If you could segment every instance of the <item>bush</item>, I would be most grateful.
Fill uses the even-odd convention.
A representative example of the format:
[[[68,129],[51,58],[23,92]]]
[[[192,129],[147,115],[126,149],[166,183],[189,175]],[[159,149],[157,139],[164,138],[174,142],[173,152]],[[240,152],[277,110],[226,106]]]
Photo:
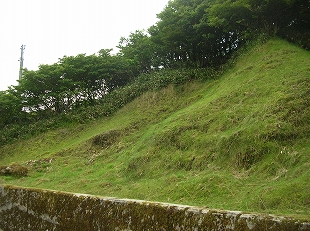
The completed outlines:
[[[9,166],[0,166],[0,175],[5,175],[16,176],[20,177],[23,176],[27,176],[28,174],[28,168],[25,167],[21,165],[17,164],[13,164]]]

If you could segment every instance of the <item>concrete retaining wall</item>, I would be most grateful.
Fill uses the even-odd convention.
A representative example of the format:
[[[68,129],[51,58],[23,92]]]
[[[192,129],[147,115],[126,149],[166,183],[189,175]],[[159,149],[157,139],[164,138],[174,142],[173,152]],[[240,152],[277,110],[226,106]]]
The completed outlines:
[[[145,230],[154,231],[159,230],[164,231],[174,231],[189,230],[193,231],[206,230],[281,230],[285,231],[302,230],[310,230],[310,222],[304,222],[297,220],[281,217],[247,214],[236,211],[222,211],[196,207],[150,202],[145,201],[98,197],[89,195],[69,193],[37,189],[24,188],[4,185],[0,185],[0,230],[7,231],[21,230],[25,231],[29,230],[34,231],[45,230],[81,230],[85,231],[96,230],[108,231],[113,230],[131,230],[136,231]]]

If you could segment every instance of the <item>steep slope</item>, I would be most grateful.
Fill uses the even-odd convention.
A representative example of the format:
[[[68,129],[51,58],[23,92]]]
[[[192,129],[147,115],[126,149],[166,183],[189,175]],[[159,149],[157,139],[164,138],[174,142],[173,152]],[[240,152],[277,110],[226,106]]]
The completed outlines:
[[[90,124],[52,131],[34,138],[0,148],[2,166],[14,162],[25,164],[30,169],[29,176],[21,178],[2,176],[0,182],[11,184],[112,196],[196,205],[226,209],[310,216],[310,173],[309,169],[310,135],[310,53],[279,39],[272,39],[263,45],[259,45],[247,52],[219,79],[206,82],[192,82],[179,86],[170,86],[164,89],[146,93],[124,107],[113,116],[96,121]]]

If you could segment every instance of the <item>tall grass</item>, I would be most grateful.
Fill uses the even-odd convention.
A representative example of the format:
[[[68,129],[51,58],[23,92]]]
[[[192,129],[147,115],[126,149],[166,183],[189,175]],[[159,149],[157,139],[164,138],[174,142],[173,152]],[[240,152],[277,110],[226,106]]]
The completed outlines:
[[[310,174],[309,170],[310,134],[310,91],[309,67],[310,53],[279,39],[274,38],[263,44],[258,44],[238,58],[220,78],[202,77],[207,73],[195,71],[195,78],[191,78],[193,70],[155,73],[156,78],[150,80],[148,76],[142,76],[144,83],[154,87],[149,92],[146,86],[133,101],[129,93],[119,97],[122,107],[108,117],[94,116],[104,112],[100,106],[93,108],[95,114],[89,115],[87,110],[79,118],[85,117],[85,123],[75,127],[58,128],[29,139],[0,147],[1,164],[9,164],[16,162],[29,167],[29,176],[25,178],[2,176],[0,182],[34,187],[47,188],[92,194],[196,205],[224,209],[283,214],[310,219]],[[174,76],[176,83],[164,82],[168,75]],[[46,164],[42,159],[51,158],[53,162]],[[29,160],[34,160],[37,165],[29,165]]]

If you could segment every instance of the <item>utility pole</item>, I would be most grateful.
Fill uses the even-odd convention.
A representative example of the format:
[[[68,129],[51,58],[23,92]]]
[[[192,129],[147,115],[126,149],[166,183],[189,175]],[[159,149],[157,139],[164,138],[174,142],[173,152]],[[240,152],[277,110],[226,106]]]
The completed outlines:
[[[21,54],[19,62],[20,60],[19,78],[19,81],[21,81],[22,77],[23,63],[24,59],[23,55],[24,57],[24,53],[25,47],[27,45],[22,45],[20,49],[21,49]]]

